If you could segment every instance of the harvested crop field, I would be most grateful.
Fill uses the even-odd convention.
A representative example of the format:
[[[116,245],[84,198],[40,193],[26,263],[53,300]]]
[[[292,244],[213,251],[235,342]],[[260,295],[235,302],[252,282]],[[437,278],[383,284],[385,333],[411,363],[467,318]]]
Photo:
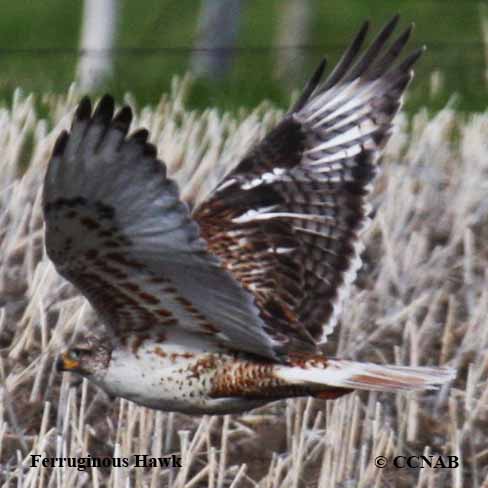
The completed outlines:
[[[244,487],[348,487],[488,487],[488,159],[488,114],[461,115],[449,107],[430,117],[424,110],[408,118],[401,113],[382,161],[382,171],[371,194],[372,223],[364,233],[363,265],[334,335],[324,347],[325,354],[360,360],[407,365],[448,365],[458,369],[457,380],[439,390],[405,395],[353,393],[335,401],[297,399],[278,402],[243,415],[194,417],[148,410],[121,399],[111,399],[91,384],[54,371],[54,359],[59,351],[85,330],[99,325],[85,300],[58,275],[45,254],[40,200],[44,173],[56,135],[69,125],[79,95],[74,88],[65,97],[47,96],[37,103],[17,92],[10,108],[0,110],[0,481],[8,486],[33,487],[97,486]],[[137,115],[132,128],[146,127],[186,200],[200,201],[257,138],[276,123],[281,113],[266,103],[252,111],[226,115],[210,109],[202,113],[184,110],[185,81],[155,107],[140,108],[128,97]],[[130,467],[31,468],[33,454],[61,458],[130,458]],[[459,467],[394,468],[394,456],[458,456]],[[134,467],[131,455],[181,458],[181,467]],[[389,465],[382,469],[375,466],[376,456],[386,456]],[[43,106],[43,119],[35,109]]]

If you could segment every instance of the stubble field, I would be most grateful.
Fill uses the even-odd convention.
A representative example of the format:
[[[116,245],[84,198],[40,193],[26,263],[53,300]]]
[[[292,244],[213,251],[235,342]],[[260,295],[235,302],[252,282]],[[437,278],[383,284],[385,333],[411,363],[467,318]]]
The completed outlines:
[[[399,116],[370,199],[373,221],[364,235],[363,265],[335,333],[323,350],[328,354],[360,360],[411,365],[449,365],[458,369],[457,380],[442,389],[414,394],[351,394],[333,402],[301,399],[278,402],[242,415],[193,417],[149,410],[119,399],[114,400],[85,382],[77,384],[69,374],[61,375],[54,370],[55,354],[87,327],[99,326],[86,301],[56,273],[43,248],[43,226],[40,204],[43,176],[56,134],[68,126],[79,95],[74,88],[65,96],[48,96],[36,101],[17,92],[9,109],[0,109],[0,481],[8,486],[33,487],[97,486],[239,487],[355,487],[488,487],[488,146],[488,114],[461,115],[448,107],[431,117],[423,110],[409,117]],[[184,199],[200,201],[254,141],[279,120],[280,112],[268,104],[234,115],[213,111],[191,112],[184,109],[185,81],[153,108],[140,108],[127,96],[137,115],[132,128],[147,127],[161,157],[180,186]],[[136,454],[181,457],[182,468],[30,468],[32,453],[52,457],[126,458]],[[458,468],[395,469],[390,464],[395,455],[459,456]],[[374,459],[381,454],[391,461],[383,470],[375,466]],[[40,103],[48,116],[42,120],[36,110]]]

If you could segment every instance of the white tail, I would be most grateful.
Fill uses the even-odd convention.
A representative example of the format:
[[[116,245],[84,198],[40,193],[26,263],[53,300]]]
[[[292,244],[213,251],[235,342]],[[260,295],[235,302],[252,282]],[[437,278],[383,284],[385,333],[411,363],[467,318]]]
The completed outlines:
[[[314,384],[351,389],[394,392],[401,391],[432,389],[455,378],[456,372],[454,368],[440,367],[414,367],[365,363],[336,359],[328,359],[322,364],[315,362],[303,363],[299,366],[279,366],[275,372],[278,377],[292,384]]]

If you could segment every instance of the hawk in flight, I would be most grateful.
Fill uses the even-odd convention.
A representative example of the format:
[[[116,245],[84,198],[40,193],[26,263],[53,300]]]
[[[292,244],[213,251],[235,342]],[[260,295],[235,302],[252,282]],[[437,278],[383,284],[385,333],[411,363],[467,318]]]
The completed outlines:
[[[128,135],[132,114],[127,105],[114,114],[114,101],[109,95],[102,98],[93,112],[90,101],[85,97],[77,108],[71,130],[58,136],[44,182],[43,207],[46,226],[46,249],[58,272],[81,291],[106,325],[107,337],[91,337],[60,355],[57,368],[74,372],[91,380],[111,395],[123,397],[151,408],[198,414],[241,412],[281,398],[310,395],[330,400],[353,390],[393,391],[430,388],[452,379],[452,369],[379,365],[325,357],[319,348],[333,328],[343,298],[360,265],[358,235],[367,219],[366,196],[376,172],[377,160],[391,132],[393,120],[422,48],[398,61],[411,32],[411,26],[387,47],[398,20],[397,16],[388,23],[363,54],[359,55],[369,26],[365,23],[331,74],[322,81],[325,63],[321,63],[295,104],[279,124],[230,171],[203,202],[193,207],[181,200],[177,186],[168,176],[144,128]]]

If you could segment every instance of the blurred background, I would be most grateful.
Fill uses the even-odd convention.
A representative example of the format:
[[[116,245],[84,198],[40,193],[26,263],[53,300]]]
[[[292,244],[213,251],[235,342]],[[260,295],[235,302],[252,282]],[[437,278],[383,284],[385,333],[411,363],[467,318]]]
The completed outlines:
[[[195,77],[187,104],[194,109],[212,106],[233,110],[242,106],[253,107],[266,98],[286,108],[292,89],[300,89],[322,57],[326,55],[330,67],[339,57],[365,19],[371,19],[374,33],[397,12],[401,14],[401,28],[413,21],[416,25],[411,48],[426,44],[428,49],[419,65],[407,102],[409,111],[423,105],[433,110],[441,108],[456,93],[456,108],[465,111],[482,111],[488,107],[488,6],[486,1],[456,0],[215,0],[89,0],[82,1],[46,0],[39,2],[25,0],[3,1],[0,23],[0,105],[9,104],[15,87],[21,87],[27,93],[65,92],[73,80],[77,80],[84,91],[98,93],[109,91],[119,98],[130,91],[140,104],[157,103],[163,93],[169,90],[173,76],[192,72]]]

